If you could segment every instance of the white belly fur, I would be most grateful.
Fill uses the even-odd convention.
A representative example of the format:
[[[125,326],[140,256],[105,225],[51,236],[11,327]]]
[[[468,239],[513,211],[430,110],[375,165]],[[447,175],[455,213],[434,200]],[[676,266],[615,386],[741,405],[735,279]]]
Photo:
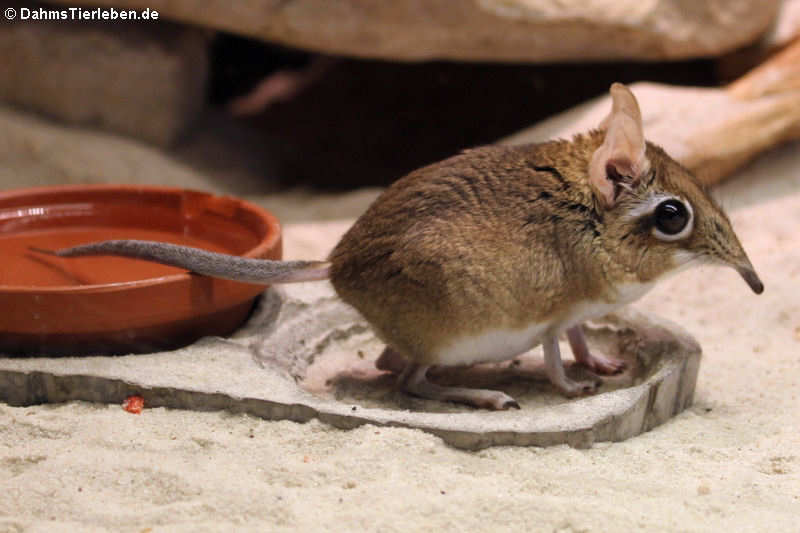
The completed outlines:
[[[655,283],[635,283],[618,287],[617,299],[612,302],[582,302],[574,306],[567,318],[558,324],[548,322],[532,323],[521,329],[497,328],[489,327],[479,334],[462,336],[453,340],[435,354],[436,364],[448,366],[470,365],[479,363],[500,362],[511,359],[531,349],[542,342],[545,332],[549,330],[559,334],[570,327],[585,321],[601,317],[639,298],[652,288]]]
[[[510,359],[525,352],[540,342],[540,338],[549,325],[548,323],[533,323],[523,329],[488,328],[480,334],[464,336],[456,339],[439,351],[435,358],[437,364],[448,366],[469,365],[484,362],[498,362]]]

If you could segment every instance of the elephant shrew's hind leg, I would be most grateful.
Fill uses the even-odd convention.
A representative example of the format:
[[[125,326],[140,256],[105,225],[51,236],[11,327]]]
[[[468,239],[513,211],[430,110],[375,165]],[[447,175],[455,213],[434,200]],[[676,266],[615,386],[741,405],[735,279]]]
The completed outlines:
[[[430,366],[410,363],[399,377],[398,382],[405,391],[416,396],[428,399],[460,403],[480,408],[495,410],[504,410],[512,408],[520,409],[519,404],[511,397],[500,391],[459,387],[442,386],[429,382],[426,375]]]

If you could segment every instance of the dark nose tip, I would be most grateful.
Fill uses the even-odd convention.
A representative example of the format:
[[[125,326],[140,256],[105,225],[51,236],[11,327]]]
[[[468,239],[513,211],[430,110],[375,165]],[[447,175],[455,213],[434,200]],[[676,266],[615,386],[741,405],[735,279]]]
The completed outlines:
[[[764,286],[762,282],[758,276],[755,271],[749,268],[741,268],[737,270],[745,281],[756,294],[760,294],[764,291]]]

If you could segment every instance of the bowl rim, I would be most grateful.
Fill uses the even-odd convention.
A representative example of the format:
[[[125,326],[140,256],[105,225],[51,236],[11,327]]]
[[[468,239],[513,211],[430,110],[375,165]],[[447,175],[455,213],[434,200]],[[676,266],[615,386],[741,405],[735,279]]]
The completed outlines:
[[[257,245],[245,252],[241,257],[256,258],[263,257],[271,249],[280,244],[281,236],[281,228],[277,217],[268,210],[248,201],[233,195],[217,194],[211,192],[188,188],[143,184],[68,184],[61,185],[19,188],[0,191],[0,202],[10,198],[23,197],[38,194],[85,191],[90,192],[124,192],[143,191],[157,194],[172,195],[186,192],[220,198],[227,198],[238,203],[242,207],[259,217],[265,224],[267,230]],[[122,291],[154,285],[186,281],[197,274],[190,272],[179,273],[133,281],[73,286],[0,285],[0,292],[7,294],[71,294],[113,292]]]

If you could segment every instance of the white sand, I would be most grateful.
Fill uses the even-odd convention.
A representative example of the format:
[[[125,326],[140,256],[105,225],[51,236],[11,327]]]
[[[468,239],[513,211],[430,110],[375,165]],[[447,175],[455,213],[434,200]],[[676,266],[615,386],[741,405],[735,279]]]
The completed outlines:
[[[733,271],[708,268],[687,272],[665,282],[638,305],[682,324],[700,340],[704,353],[694,407],[663,426],[627,442],[595,445],[594,449],[548,448],[496,448],[474,453],[450,449],[434,436],[415,430],[369,427],[344,432],[318,423],[269,422],[242,415],[151,409],[136,417],[116,406],[80,403],[15,408],[0,404],[0,531],[220,531],[224,530],[285,531],[477,531],[800,531],[800,143],[773,152],[723,186],[719,192],[767,289],[757,298]],[[334,222],[315,236],[311,225],[286,227],[286,256],[320,257],[348,225]]]

